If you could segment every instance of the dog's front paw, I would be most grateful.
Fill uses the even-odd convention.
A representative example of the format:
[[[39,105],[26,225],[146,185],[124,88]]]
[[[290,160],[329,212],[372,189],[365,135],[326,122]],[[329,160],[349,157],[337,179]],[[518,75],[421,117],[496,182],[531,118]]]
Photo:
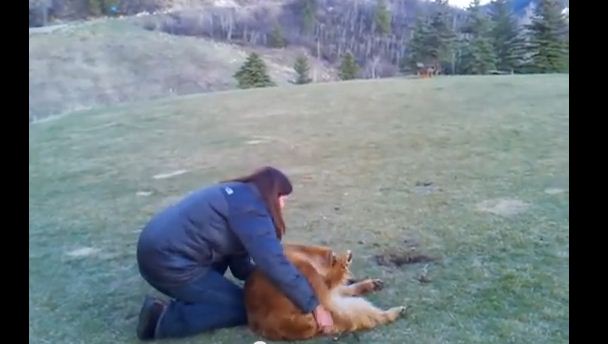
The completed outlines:
[[[382,280],[378,279],[373,279],[372,281],[373,289],[374,291],[378,291],[383,289],[384,287],[384,283]]]

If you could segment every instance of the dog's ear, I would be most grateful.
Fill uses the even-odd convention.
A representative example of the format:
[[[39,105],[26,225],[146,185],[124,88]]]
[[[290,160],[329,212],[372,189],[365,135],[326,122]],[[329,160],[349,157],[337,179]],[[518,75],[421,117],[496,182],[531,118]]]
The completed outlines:
[[[337,258],[335,254],[332,250],[329,250],[326,255],[327,262],[329,266],[333,266],[337,262]]]

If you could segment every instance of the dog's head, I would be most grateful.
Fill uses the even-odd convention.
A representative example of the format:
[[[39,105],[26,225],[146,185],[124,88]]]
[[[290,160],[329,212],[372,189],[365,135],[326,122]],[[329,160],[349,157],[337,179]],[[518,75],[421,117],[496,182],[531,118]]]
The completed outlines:
[[[325,276],[332,270],[336,269],[348,271],[353,257],[351,250],[338,254],[330,248],[325,246],[305,245],[289,244],[285,244],[284,247],[286,255],[292,259],[304,259],[310,262],[321,275]]]
[[[329,269],[334,276],[342,276],[340,279],[339,284],[345,284],[351,276],[350,271],[350,267],[352,262],[353,256],[351,251],[348,250],[340,254],[336,254],[332,252],[331,263],[331,268]]]

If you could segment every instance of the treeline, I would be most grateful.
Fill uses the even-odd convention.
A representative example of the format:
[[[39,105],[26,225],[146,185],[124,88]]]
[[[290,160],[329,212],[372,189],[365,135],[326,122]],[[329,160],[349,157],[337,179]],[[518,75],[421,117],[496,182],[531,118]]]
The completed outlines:
[[[563,0],[537,0],[531,23],[520,25],[520,19],[513,11],[515,3],[511,0],[496,0],[484,7],[474,0],[468,9],[462,10],[449,6],[446,0],[427,2],[416,0],[349,0],[295,0],[279,5],[275,3],[241,8],[226,8],[210,7],[200,11],[186,11],[165,16],[143,18],[145,28],[161,30],[172,34],[201,36],[249,45],[281,48],[294,45],[307,47],[314,56],[339,66],[344,58],[352,55],[358,67],[357,77],[374,78],[394,75],[400,71],[406,73],[415,72],[419,65],[433,65],[443,74],[481,74],[493,72],[521,73],[538,72],[560,72],[568,70],[568,24],[561,12]]]
[[[519,25],[513,15],[509,0],[494,0],[487,9],[480,6],[479,0],[473,0],[467,10],[466,19],[456,31],[452,19],[446,10],[447,0],[437,0],[435,9],[431,15],[418,18],[408,49],[407,57],[401,63],[402,70],[412,70],[421,64],[434,66],[446,73],[455,74],[485,74],[493,72],[526,73],[551,73],[568,71],[569,38],[567,17],[563,15],[560,3],[556,0],[539,0],[529,24]]]
[[[29,27],[39,27],[48,25],[54,20],[79,20],[102,16],[130,15],[145,11],[151,12],[160,10],[170,4],[170,0],[29,0]]]
[[[462,10],[449,6],[446,0],[423,1],[419,0],[297,0],[282,2],[260,0],[249,6],[235,7],[220,7],[209,5],[164,15],[147,16],[134,19],[150,30],[159,30],[178,35],[206,36],[217,40],[248,45],[281,48],[292,46],[303,46],[309,49],[311,55],[336,65],[352,65],[358,78],[375,78],[395,75],[399,72],[414,73],[421,66],[432,66],[443,74],[461,74],[555,72],[568,71],[569,24],[561,12],[564,0],[534,0],[535,8],[530,22],[523,24],[513,10],[526,4],[524,0],[496,0],[486,6],[480,6],[479,1],[473,1],[467,10]],[[131,13],[145,8],[156,9],[164,2],[157,0],[30,0],[30,9],[49,9],[43,15],[44,20],[56,13],[68,10],[85,13],[89,16]]]

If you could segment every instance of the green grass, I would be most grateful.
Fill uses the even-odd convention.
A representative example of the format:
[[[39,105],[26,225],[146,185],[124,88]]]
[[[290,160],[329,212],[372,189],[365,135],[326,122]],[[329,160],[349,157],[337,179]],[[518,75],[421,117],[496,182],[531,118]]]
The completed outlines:
[[[409,305],[409,317],[394,324],[359,335],[362,343],[567,343],[569,339],[569,154],[569,82],[567,74],[538,76],[444,77],[428,80],[398,80],[360,81],[196,95],[73,114],[30,126],[30,337],[32,343],[135,343],[136,319],[144,293],[152,291],[138,275],[134,251],[138,232],[153,213],[193,189],[268,163],[284,168],[294,181],[295,191],[286,211],[289,241],[326,244],[355,251],[354,274],[385,279],[386,289],[369,298],[382,307]],[[378,266],[372,256],[391,250],[402,249],[415,243],[417,251],[440,258],[436,262],[406,265],[399,268]],[[256,339],[246,328],[236,328],[167,343],[253,343]],[[480,210],[480,204],[502,199],[519,200],[526,205],[518,214],[502,215]],[[173,178],[153,179],[154,175],[179,170],[189,171]],[[85,246],[96,250],[80,256],[67,254]],[[427,193],[415,184],[419,182],[433,182]],[[422,283],[416,278],[425,272],[431,283]],[[345,337],[342,343],[355,343],[355,337]],[[136,195],[139,191],[152,192],[147,196]]]

